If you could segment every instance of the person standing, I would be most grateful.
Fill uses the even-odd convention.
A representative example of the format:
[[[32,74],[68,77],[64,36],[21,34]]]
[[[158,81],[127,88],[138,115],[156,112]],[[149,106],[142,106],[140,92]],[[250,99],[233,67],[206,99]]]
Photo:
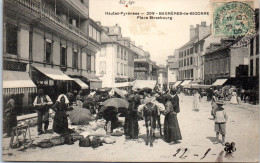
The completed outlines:
[[[15,106],[14,96],[13,94],[9,96],[9,99],[6,105],[4,112],[5,129],[7,134],[6,137],[10,137],[12,132],[12,128],[17,126],[17,119],[16,115]]]
[[[230,100],[230,103],[233,104],[238,104],[237,97],[237,95],[236,90],[233,90],[232,94],[231,92],[232,96]]]
[[[66,112],[68,109],[68,104],[70,103],[67,97],[63,94],[61,94],[58,98],[56,102],[52,107],[55,112],[54,120],[53,125],[53,131],[59,134],[62,134],[67,133],[68,129],[68,121]]]
[[[215,113],[214,115],[215,111],[216,107],[217,109],[217,104],[215,103],[219,100],[218,99],[216,92],[214,92],[214,93],[211,100],[211,105],[212,107],[211,114],[213,117],[214,119],[215,115]]]
[[[223,109],[224,102],[221,100],[220,100],[215,104],[217,104],[217,108],[215,110],[215,116],[214,121],[215,119],[215,126],[216,138],[218,141],[219,137],[219,132],[222,136],[222,145],[225,145],[226,126],[226,121],[227,123],[228,116],[224,108]]]
[[[140,102],[140,97],[139,95],[135,95],[129,106],[129,107],[126,112],[125,127],[125,133],[126,139],[137,139],[138,137],[139,132],[138,127],[138,107],[141,103]]]
[[[194,111],[199,111],[200,107],[201,97],[197,90],[195,90],[193,101]]]
[[[38,135],[40,135],[44,133],[46,133],[47,129],[48,129],[49,121],[49,108],[53,103],[48,95],[45,94],[43,89],[39,89],[38,92],[38,94],[35,99],[33,105],[36,107],[38,116],[37,126],[38,128]],[[42,128],[42,124],[44,123],[44,132],[43,132]]]
[[[176,94],[172,91],[171,91],[174,95],[168,95],[164,96],[165,102],[165,107],[166,113],[165,111],[164,129],[164,137],[165,141],[171,144],[175,144],[179,142],[177,141],[182,139],[182,138],[178,122],[177,117],[177,113],[179,113],[178,99]]]

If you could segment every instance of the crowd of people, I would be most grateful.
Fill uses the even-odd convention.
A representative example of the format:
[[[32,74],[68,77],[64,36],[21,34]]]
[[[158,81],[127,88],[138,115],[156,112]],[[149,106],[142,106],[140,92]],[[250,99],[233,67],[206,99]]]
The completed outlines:
[[[115,92],[111,93],[111,89],[107,89],[91,90],[88,95],[84,95],[81,90],[76,97],[71,91],[66,94],[60,94],[55,102],[53,102],[47,93],[43,89],[39,89],[37,95],[34,100],[33,105],[37,113],[37,127],[38,135],[45,134],[52,131],[58,134],[63,134],[69,131],[68,126],[69,126],[68,117],[69,111],[73,110],[74,107],[85,109],[89,109],[91,113],[95,118],[96,120],[102,118],[106,120],[106,124],[105,128],[109,134],[110,133],[119,126],[118,120],[118,116],[122,116],[125,117],[124,128],[124,133],[127,139],[136,139],[138,138],[140,126],[138,124],[139,120],[143,119],[144,114],[140,108],[144,107],[150,101],[160,108],[158,113],[159,124],[161,128],[160,119],[161,113],[165,116],[163,133],[165,141],[172,144],[177,142],[182,139],[182,138],[177,118],[177,114],[180,112],[179,99],[176,91],[172,90],[161,93],[151,89],[145,90],[132,90],[123,96]],[[4,120],[6,137],[10,137],[13,127],[17,126],[17,120],[15,112],[15,102],[11,95],[5,107],[4,114],[5,112]],[[116,109],[115,107],[104,107],[103,102],[111,98],[121,98],[125,100],[129,103],[129,107]],[[54,113],[53,120],[52,129],[48,131],[49,127],[50,110]]]

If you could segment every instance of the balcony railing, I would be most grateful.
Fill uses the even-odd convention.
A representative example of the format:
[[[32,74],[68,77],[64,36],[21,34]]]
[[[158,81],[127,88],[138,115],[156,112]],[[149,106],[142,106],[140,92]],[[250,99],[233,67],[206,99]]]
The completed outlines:
[[[45,8],[46,7],[41,6],[41,4],[35,0],[5,0],[5,3],[9,3],[18,7],[22,9],[26,9],[33,13],[38,14],[43,18],[51,21],[59,25],[76,34],[80,37],[84,37],[86,39],[88,38],[86,34],[73,25],[69,23],[65,20],[59,16],[54,12],[49,9]]]
[[[150,70],[146,67],[135,67],[134,70],[139,71],[147,71]]]

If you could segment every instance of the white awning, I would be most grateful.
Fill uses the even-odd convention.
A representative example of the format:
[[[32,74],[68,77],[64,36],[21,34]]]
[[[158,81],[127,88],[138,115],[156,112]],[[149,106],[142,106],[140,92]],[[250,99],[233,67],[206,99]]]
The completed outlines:
[[[218,79],[211,85],[214,86],[221,86],[228,80],[226,79]]]
[[[29,74],[28,72],[14,71],[10,71],[4,70],[2,71],[3,75],[3,94],[13,94],[31,92],[36,92],[37,87],[36,86],[29,76]]]
[[[71,78],[83,89],[88,89],[89,87],[89,86],[79,79],[77,78]]]
[[[173,86],[173,88],[175,88],[179,85],[181,85],[179,84],[183,81],[177,81]]]
[[[136,80],[134,84],[132,89],[134,90],[138,89],[142,89],[146,87],[153,89],[155,88],[157,81],[155,80]]]
[[[121,83],[115,83],[114,82],[113,87],[128,87],[133,85],[129,82],[123,82]]]
[[[50,78],[54,80],[65,80],[63,81],[69,80],[73,80],[73,79],[63,73],[61,70],[57,69],[43,67],[33,66],[34,67],[42,73],[49,77]]]
[[[191,81],[192,80],[186,80],[179,85],[183,86],[189,84]]]

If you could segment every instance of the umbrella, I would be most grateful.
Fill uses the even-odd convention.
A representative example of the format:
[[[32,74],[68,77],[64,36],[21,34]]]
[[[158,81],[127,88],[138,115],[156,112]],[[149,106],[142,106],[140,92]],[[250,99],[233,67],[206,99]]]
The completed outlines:
[[[84,125],[89,123],[90,120],[91,122],[92,118],[91,113],[88,109],[84,109],[76,108],[74,110],[70,112],[69,118],[71,122],[77,125]]]
[[[143,94],[145,92],[150,94],[152,91],[152,89],[148,87],[146,87],[142,89],[137,93],[139,94]]]
[[[119,89],[115,87],[111,89],[118,94],[120,96],[124,98],[125,98],[125,94],[123,93],[124,92]]]
[[[106,107],[110,107],[108,106],[114,107],[118,109],[119,108],[128,108],[129,104],[130,103],[126,100],[121,98],[112,98],[110,99],[109,99],[103,102],[103,105]]]

